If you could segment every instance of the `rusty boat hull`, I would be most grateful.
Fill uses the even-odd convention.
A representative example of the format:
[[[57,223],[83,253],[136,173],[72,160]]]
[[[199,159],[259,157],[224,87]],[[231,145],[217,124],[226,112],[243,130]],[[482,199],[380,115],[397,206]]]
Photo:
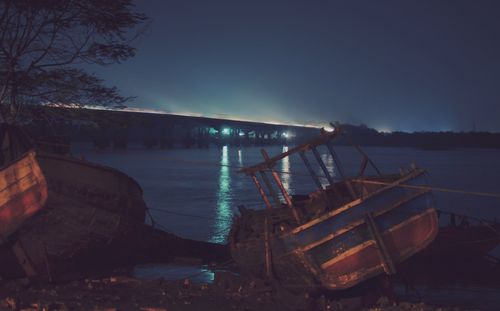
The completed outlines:
[[[78,259],[84,254],[91,254],[98,259],[100,254],[94,251],[112,245],[114,240],[137,231],[140,226],[144,224],[146,209],[142,196],[142,189],[133,179],[114,169],[70,157],[42,153],[30,152],[30,160],[39,170],[42,182],[41,187],[42,194],[46,193],[44,200],[39,200],[36,210],[30,208],[28,213],[22,211],[27,209],[27,205],[17,206],[18,211],[10,214],[23,213],[22,224],[18,221],[15,226],[8,230],[13,233],[0,246],[0,277],[11,278],[25,276],[36,278],[55,280],[80,269],[85,263]],[[24,193],[22,200],[29,199],[29,193]],[[9,171],[18,161],[1,172]]]
[[[43,207],[48,197],[46,180],[36,158],[36,153],[32,151],[25,154],[17,160],[0,170],[0,241],[5,241],[13,233],[28,219]]]
[[[333,181],[316,148],[325,143],[335,163],[340,163],[329,141],[337,135],[323,133],[321,137],[271,158],[263,151],[265,162],[242,170],[252,177],[267,208],[258,210],[240,209],[240,216],[235,217],[229,239],[232,258],[242,270],[259,277],[276,281],[286,288],[297,291],[332,290],[345,290],[380,275],[397,273],[398,265],[427,247],[437,236],[439,229],[437,212],[433,205],[432,195],[426,183],[426,171],[414,167],[399,174],[349,177],[342,175],[342,168],[336,167],[343,180]],[[277,161],[299,152],[319,190],[306,195],[290,196],[280,182],[279,177],[273,167]],[[326,186],[322,184],[305,156],[305,151],[312,151],[329,182]],[[285,202],[281,202],[265,173],[271,173]],[[267,187],[265,191],[256,178],[260,174]],[[361,167],[363,172],[369,160],[365,157]],[[274,200],[268,199],[267,192]]]
[[[324,288],[334,290],[347,289],[382,273],[393,274],[397,272],[397,265],[427,247],[435,238],[439,230],[436,211],[431,204],[431,197],[428,191],[402,189],[395,185],[417,183],[424,171],[414,171],[403,177],[392,186],[385,187],[364,197],[334,209],[283,233],[273,230],[269,241],[273,262],[272,268],[275,278],[288,288],[300,290],[315,288]],[[265,277],[265,242],[262,235],[248,235],[250,231],[255,233],[265,231],[256,224],[264,221],[264,218],[277,219],[276,223],[271,220],[269,228],[281,228],[286,216],[275,214],[268,210],[258,211],[244,211],[236,221],[231,241],[231,250],[233,258],[237,263],[253,274]],[[241,238],[247,233],[247,238]]]

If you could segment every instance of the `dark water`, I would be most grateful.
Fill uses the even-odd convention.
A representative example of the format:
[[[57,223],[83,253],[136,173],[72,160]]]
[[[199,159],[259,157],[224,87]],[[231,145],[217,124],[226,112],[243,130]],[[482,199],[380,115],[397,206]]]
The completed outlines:
[[[107,165],[121,170],[137,180],[143,189],[145,200],[155,221],[169,231],[184,237],[223,243],[230,227],[232,218],[239,204],[254,208],[262,208],[262,202],[250,177],[238,172],[238,168],[263,161],[259,147],[228,147],[205,149],[149,150],[133,147],[126,151],[97,151],[86,145],[78,145],[73,148],[75,156],[84,156],[87,160]],[[424,168],[429,172],[429,181],[432,186],[450,188],[478,192],[500,193],[500,150],[469,150],[427,151],[408,148],[380,148],[370,147],[364,149],[383,173],[398,172],[400,168],[408,168],[411,163]],[[487,197],[435,192],[436,204],[438,209],[490,219],[500,218],[500,199]],[[280,173],[284,185],[291,194],[306,193],[315,188],[299,156],[283,159],[276,167],[277,171],[291,172],[291,174]],[[354,174],[358,172],[361,156],[351,147],[337,147],[338,154],[347,173]],[[321,150],[322,157],[332,175],[337,175],[334,169],[332,158],[325,150]],[[265,148],[271,156],[288,149],[286,147],[269,147]],[[314,167],[318,175],[323,175],[318,165]],[[312,155],[309,160],[314,163]]]
[[[259,148],[253,147],[228,147],[205,149],[161,150],[145,150],[140,147],[133,147],[126,151],[97,151],[86,145],[78,145],[73,148],[75,156],[84,156],[87,160],[107,165],[121,170],[137,180],[143,188],[145,200],[155,221],[169,231],[184,237],[220,243],[224,243],[231,224],[231,220],[239,205],[255,208],[264,207],[251,178],[238,172],[238,168],[255,164],[263,160]],[[399,168],[408,168],[412,162],[429,172],[429,182],[432,186],[457,189],[476,192],[500,193],[500,150],[467,150],[429,151],[406,148],[363,148],[383,173],[399,172]],[[500,198],[435,192],[436,207],[442,210],[489,219],[500,218]],[[163,277],[169,279],[189,277],[195,281],[206,282],[213,280],[213,271],[203,268],[166,265],[161,265],[136,267],[136,274],[145,278]],[[292,194],[307,193],[315,188],[302,162],[297,155],[280,162],[275,169],[292,174],[280,173],[285,188]],[[358,173],[361,157],[352,147],[337,147],[336,149],[347,173],[353,174]],[[321,150],[322,157],[332,175],[336,177],[332,158],[325,150]],[[286,151],[288,147],[270,147],[265,148],[271,156]],[[494,300],[493,304],[500,303],[496,293],[489,298]],[[318,175],[322,175],[320,167],[315,166]],[[478,301],[472,294],[471,302]],[[309,160],[314,163],[312,155]]]

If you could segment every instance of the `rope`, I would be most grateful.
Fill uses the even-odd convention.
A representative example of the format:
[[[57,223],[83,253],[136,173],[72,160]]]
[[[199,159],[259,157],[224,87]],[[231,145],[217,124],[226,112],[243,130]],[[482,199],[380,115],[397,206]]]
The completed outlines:
[[[175,212],[170,210],[161,209],[153,208],[148,208],[151,210],[171,214],[187,217],[202,219],[210,220],[214,220],[214,218],[210,217],[192,214],[188,214]],[[230,229],[229,227],[225,228],[222,228],[219,230],[212,232],[211,236],[217,236],[222,234],[226,234]],[[152,216],[150,216],[153,223],[153,227],[157,227],[167,232],[169,232],[169,230],[164,226],[160,224],[155,221],[154,220]]]
[[[395,186],[397,187],[414,189],[425,190],[429,190],[441,192],[454,193],[471,195],[487,197],[500,198],[500,194],[493,193],[479,192],[467,191],[455,189],[438,187],[411,185],[399,184]],[[382,185],[391,185],[391,183],[376,181],[372,181],[356,179],[353,179],[352,182],[369,184]]]

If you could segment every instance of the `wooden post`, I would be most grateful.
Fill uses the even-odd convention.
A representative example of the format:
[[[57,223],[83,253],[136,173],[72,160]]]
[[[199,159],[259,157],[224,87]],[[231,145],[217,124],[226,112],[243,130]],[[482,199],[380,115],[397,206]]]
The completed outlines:
[[[270,168],[272,175],[282,194],[288,206],[292,209],[292,213],[295,219],[299,224],[300,222],[300,217],[298,213],[298,212],[293,205],[293,203],[288,193],[284,187],[282,183],[278,173],[274,169]],[[270,158],[266,151],[263,149],[261,149],[261,153],[267,162]]]
[[[252,174],[251,176],[265,204],[267,209],[271,209],[272,207],[272,206],[264,190],[260,184],[257,177],[256,178],[255,174]]]
[[[338,172],[342,179],[345,183],[350,193],[352,198],[356,200],[357,196],[351,183],[346,177],[346,175],[344,174],[342,166],[338,157],[330,141],[327,141],[326,144],[327,148],[332,156],[333,159]]]
[[[269,191],[269,192],[273,198],[277,208],[278,208],[281,206],[281,202],[278,196],[274,190],[270,181],[264,171],[259,171],[259,172],[261,175],[262,179],[266,185]]]
[[[373,238],[376,243],[378,252],[381,259],[384,270],[386,274],[391,275],[396,273],[396,269],[394,263],[391,258],[382,236],[374,220],[373,216],[373,212],[371,212],[366,215],[365,220],[367,226],[369,231]]]
[[[346,177],[343,171],[343,169],[339,159],[335,151],[332,146],[330,141],[329,141],[325,144],[330,153],[331,154],[337,170],[338,171],[341,178],[345,180]]]
[[[270,215],[266,215],[265,219],[264,228],[264,240],[265,254],[266,274],[269,279],[273,278],[272,267],[272,257],[270,243],[269,221],[268,219]]]
[[[311,149],[317,161],[324,173],[329,183],[329,184],[333,185],[334,183],[334,181],[327,169],[326,166],[322,160],[320,155],[316,148],[314,147],[311,148]]]
[[[366,158],[369,164],[373,167],[377,174],[377,175],[381,176],[382,175],[380,171],[373,161],[369,158],[367,154],[356,144],[355,145],[349,137],[348,138],[350,142],[358,151],[359,152]]]
[[[323,187],[318,177],[315,173],[304,151],[300,151],[299,154],[307,169],[318,188],[318,189],[323,190]]]

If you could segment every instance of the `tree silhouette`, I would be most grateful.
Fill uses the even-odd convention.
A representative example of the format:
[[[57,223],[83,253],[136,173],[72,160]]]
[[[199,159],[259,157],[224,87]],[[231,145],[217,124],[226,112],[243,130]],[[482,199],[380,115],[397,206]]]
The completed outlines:
[[[119,63],[135,55],[135,49],[132,44],[143,31],[147,17],[143,14],[134,12],[134,6],[131,0],[0,0],[0,112],[1,122],[13,123],[23,104],[38,104],[42,103],[84,105],[121,105],[128,99],[120,95],[115,87],[104,86],[103,80],[92,74],[87,73],[83,68],[85,64],[109,65]]]

